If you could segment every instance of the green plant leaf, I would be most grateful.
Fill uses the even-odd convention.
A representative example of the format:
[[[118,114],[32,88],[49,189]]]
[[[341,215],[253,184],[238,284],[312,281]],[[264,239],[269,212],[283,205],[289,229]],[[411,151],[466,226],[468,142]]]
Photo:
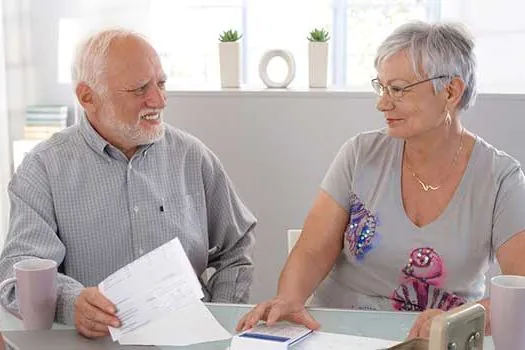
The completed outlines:
[[[239,40],[242,36],[237,30],[230,29],[222,32],[219,36],[219,41],[224,42],[235,42]]]
[[[329,40],[330,39],[330,35],[328,31],[327,31],[323,28],[319,29],[315,28],[310,32],[308,37],[307,38],[309,41],[314,42],[325,42]]]

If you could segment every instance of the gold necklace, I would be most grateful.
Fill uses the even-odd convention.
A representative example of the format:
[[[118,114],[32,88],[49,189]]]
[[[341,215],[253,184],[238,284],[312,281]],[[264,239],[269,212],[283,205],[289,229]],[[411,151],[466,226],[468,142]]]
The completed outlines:
[[[444,183],[448,180],[456,163],[460,153],[463,147],[463,142],[464,128],[462,128],[460,137],[460,141],[454,157],[451,164],[449,168],[450,169],[447,175],[444,179],[438,186],[432,186],[431,184],[423,182],[422,180],[411,167],[406,156],[405,157],[405,161],[408,169],[411,173],[413,178],[415,178],[422,187],[423,191],[427,192],[431,191],[435,191],[441,188]]]

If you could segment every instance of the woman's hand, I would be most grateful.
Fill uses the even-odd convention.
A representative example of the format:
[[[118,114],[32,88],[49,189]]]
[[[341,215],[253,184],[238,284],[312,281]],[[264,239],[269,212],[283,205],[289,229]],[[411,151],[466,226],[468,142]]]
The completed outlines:
[[[417,338],[421,338],[428,339],[430,336],[430,331],[432,320],[438,315],[442,314],[445,311],[438,309],[428,309],[423,312],[419,314],[410,331],[407,339]]]
[[[278,296],[277,296],[269,301],[258,304],[252,310],[242,317],[237,326],[237,331],[243,331],[252,328],[260,321],[266,321],[267,324],[271,326],[277,321],[284,320],[303,325],[310,329],[316,330],[321,326],[307,311],[303,303],[288,301]]]

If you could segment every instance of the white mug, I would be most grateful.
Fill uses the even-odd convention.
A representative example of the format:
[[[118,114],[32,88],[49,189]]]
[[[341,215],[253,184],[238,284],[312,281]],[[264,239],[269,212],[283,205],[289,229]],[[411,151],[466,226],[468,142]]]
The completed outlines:
[[[32,258],[17,262],[13,266],[15,277],[4,280],[0,285],[0,291],[10,284],[15,284],[16,297],[18,302],[20,314],[14,315],[22,319],[24,326],[26,330],[41,330],[50,329],[53,324],[56,309],[57,291],[57,263],[53,260]]]
[[[491,306],[491,327],[494,344],[496,350],[525,350],[525,276],[502,275],[491,278],[490,296]]]

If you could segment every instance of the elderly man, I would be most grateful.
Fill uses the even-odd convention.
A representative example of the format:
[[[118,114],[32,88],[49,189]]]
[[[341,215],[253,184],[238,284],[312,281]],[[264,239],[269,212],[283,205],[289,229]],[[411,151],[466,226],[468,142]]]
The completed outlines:
[[[11,210],[9,231],[0,260],[0,279],[11,277],[13,264],[23,259],[33,257],[53,259],[60,264],[59,287],[56,321],[74,325],[80,333],[89,337],[108,335],[108,325],[119,326],[113,305],[97,291],[96,285],[113,272],[175,237],[179,238],[198,276],[209,266],[217,270],[202,287],[207,301],[238,303],[247,302],[252,276],[251,254],[254,243],[255,218],[241,201],[218,158],[197,138],[162,123],[162,112],[166,105],[165,76],[158,55],[148,42],[138,35],[124,30],[107,30],[91,36],[78,50],[73,69],[73,78],[76,95],[86,114],[80,123],[56,134],[29,153],[9,184]],[[17,309],[13,287],[2,292],[1,301],[8,308]]]

